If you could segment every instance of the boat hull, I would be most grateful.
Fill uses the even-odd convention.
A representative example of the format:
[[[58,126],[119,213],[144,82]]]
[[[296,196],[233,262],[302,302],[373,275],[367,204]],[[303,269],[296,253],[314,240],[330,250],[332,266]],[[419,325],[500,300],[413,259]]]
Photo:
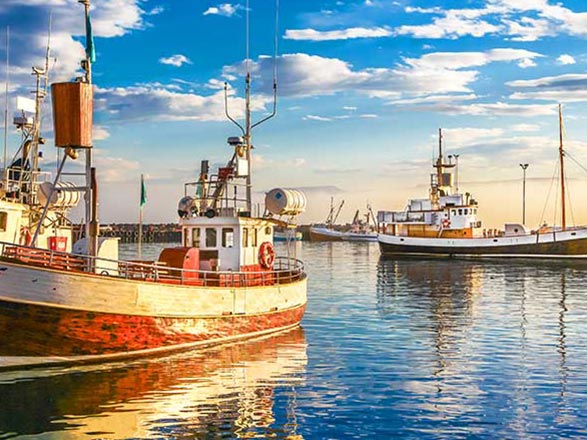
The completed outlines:
[[[29,267],[0,261],[0,335],[0,356],[40,356],[110,355],[120,353],[160,351],[191,348],[195,346],[216,344],[279,331],[299,325],[304,313],[306,304],[306,279],[286,284],[245,288],[220,288],[196,286],[161,285],[157,283],[114,279],[86,274],[75,274],[50,269]]]
[[[377,234],[366,233],[360,234],[362,233],[353,233],[349,232],[344,234],[342,238],[344,241],[363,242],[376,242],[378,241]]]
[[[382,255],[393,256],[411,255],[440,256],[502,257],[533,258],[587,258],[587,229],[580,229],[570,231],[507,237],[456,239],[405,237],[379,234],[378,239]]]
[[[316,241],[314,242],[325,241],[343,241],[342,232],[341,232],[326,228],[311,227],[309,231],[310,235],[310,241]]]

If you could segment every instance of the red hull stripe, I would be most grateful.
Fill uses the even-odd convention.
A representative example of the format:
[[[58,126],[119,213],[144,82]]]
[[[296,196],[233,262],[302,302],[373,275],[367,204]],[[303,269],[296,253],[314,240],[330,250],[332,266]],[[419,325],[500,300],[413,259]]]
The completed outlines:
[[[276,331],[293,326],[300,322],[305,310],[305,305],[270,313],[253,315],[229,315],[220,317],[198,318],[187,318],[151,317],[88,312],[28,304],[0,301],[0,356],[60,356],[101,355],[150,350],[182,348],[193,345],[208,345]]]

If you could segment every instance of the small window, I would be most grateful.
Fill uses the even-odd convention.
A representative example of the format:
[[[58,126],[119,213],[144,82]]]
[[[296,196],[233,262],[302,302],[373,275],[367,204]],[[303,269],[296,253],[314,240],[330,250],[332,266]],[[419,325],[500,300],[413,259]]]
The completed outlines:
[[[464,215],[468,215],[468,209],[464,209]]]
[[[249,246],[249,239],[248,232],[248,228],[243,228],[242,231],[242,246],[245,248]]]
[[[200,246],[200,228],[192,228],[192,247],[199,248]]]
[[[8,213],[6,212],[0,211],[0,232],[5,232],[7,229],[7,223]]]
[[[456,211],[454,208],[451,212],[452,216],[456,216]]]
[[[234,229],[232,228],[223,228],[222,231],[222,247],[226,248],[230,248],[234,247]]]
[[[252,231],[252,246],[255,247],[257,246],[258,236],[258,231],[255,227]]]
[[[458,209],[458,214],[460,217],[463,213],[463,210],[462,209]]]
[[[209,248],[213,248],[217,247],[217,233],[216,228],[206,228],[206,247]]]

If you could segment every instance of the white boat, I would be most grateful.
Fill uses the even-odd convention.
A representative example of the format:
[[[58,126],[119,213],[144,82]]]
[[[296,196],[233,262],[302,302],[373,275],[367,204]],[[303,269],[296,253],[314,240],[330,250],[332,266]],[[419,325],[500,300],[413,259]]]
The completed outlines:
[[[378,211],[379,232],[378,239],[382,255],[398,256],[459,256],[492,257],[553,258],[587,258],[587,227],[568,227],[566,223],[564,163],[564,154],[562,138],[562,113],[559,106],[560,145],[559,152],[561,183],[562,217],[562,225],[554,227],[545,226],[532,230],[522,223],[506,223],[502,229],[485,228],[477,216],[479,207],[477,201],[468,193],[463,194],[455,188],[453,172],[456,164],[444,159],[442,149],[442,132],[439,136],[439,155],[434,166],[437,170],[431,176],[431,186],[428,198],[410,200],[406,208],[401,211]]]
[[[334,204],[333,198],[331,198],[330,209],[329,213],[324,224],[317,224],[311,225],[309,231],[310,241],[342,241],[342,232],[339,226],[335,226],[337,220],[341,210],[344,205],[344,199],[336,206]]]

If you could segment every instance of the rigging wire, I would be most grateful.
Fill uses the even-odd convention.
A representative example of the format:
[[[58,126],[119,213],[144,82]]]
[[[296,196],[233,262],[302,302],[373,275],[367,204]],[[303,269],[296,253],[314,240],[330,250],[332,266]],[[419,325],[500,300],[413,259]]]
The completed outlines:
[[[571,200],[570,187],[568,181],[568,177],[566,174],[564,177],[567,191],[567,195],[569,210],[571,215],[571,219],[573,226],[576,226],[574,214],[573,207]]]
[[[550,197],[552,191],[552,187],[555,179],[557,177],[558,169],[558,161],[556,161],[553,176],[552,175],[550,186],[548,191],[547,196],[542,213],[540,218],[540,222],[538,223],[542,224],[544,220],[546,211]]]
[[[554,207],[553,226],[557,225],[556,224],[557,215],[558,199],[559,190],[560,178],[559,180],[560,175],[558,170],[557,168],[556,177],[556,187],[555,198]]]

